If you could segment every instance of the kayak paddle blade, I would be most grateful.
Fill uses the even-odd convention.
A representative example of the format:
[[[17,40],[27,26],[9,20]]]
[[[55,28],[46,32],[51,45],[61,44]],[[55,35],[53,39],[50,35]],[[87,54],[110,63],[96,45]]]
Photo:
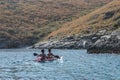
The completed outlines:
[[[38,54],[37,53],[33,53],[34,56],[38,56]]]

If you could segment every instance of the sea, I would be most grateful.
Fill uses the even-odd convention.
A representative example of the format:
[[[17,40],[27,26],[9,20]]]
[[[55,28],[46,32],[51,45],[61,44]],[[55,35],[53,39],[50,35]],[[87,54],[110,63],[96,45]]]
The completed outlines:
[[[118,54],[110,54],[106,53],[102,54],[91,54],[87,53],[87,50],[82,49],[78,50],[70,49],[53,49],[52,52],[53,54],[61,56],[61,58],[53,61],[39,62],[34,61],[36,58],[37,57],[33,55],[33,53],[37,53],[40,54],[42,50],[38,49],[0,49],[0,80],[120,80],[120,55]],[[47,48],[45,51],[46,55],[48,53]]]

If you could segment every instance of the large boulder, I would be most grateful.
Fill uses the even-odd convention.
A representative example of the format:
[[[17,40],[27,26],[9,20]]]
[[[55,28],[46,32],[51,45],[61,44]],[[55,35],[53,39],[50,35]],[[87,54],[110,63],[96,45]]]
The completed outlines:
[[[120,31],[114,31],[109,35],[100,36],[102,37],[96,41],[93,45],[89,47],[88,52],[92,53],[97,52],[97,53],[102,52],[100,53],[107,52],[105,53],[110,52],[120,53],[120,49],[119,51],[120,45]]]

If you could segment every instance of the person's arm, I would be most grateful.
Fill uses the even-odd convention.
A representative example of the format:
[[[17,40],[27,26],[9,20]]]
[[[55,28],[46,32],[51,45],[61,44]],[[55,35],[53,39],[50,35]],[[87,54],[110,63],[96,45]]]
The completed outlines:
[[[57,55],[54,55],[55,58],[61,58]]]
[[[52,53],[50,54],[54,56],[54,54]]]
[[[54,55],[52,52],[52,55],[56,58],[61,58],[57,55]]]

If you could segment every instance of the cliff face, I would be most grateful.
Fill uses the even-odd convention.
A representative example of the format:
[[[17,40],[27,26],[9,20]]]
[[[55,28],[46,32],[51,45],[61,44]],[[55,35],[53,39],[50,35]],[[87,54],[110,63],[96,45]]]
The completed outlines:
[[[59,28],[62,24],[75,19],[79,16],[85,15],[87,13],[109,2],[113,0],[88,0],[90,1],[86,0],[49,0],[1,0],[0,3],[0,45],[1,43],[0,48],[14,48],[22,46],[31,45],[35,43],[39,40],[43,40],[41,39],[43,38],[51,32]]]
[[[49,42],[45,43],[39,43],[35,45],[38,48],[46,47],[49,48],[75,48],[79,49],[81,48],[85,48],[89,49],[89,51],[93,49],[99,50],[102,49],[118,49],[120,46],[120,0],[115,0],[110,3],[106,5],[99,9],[98,9],[91,13],[85,16],[81,17],[78,19],[63,25],[63,27],[59,29],[58,30],[51,33],[46,39],[48,38],[49,40]],[[55,40],[57,41],[52,41]]]

